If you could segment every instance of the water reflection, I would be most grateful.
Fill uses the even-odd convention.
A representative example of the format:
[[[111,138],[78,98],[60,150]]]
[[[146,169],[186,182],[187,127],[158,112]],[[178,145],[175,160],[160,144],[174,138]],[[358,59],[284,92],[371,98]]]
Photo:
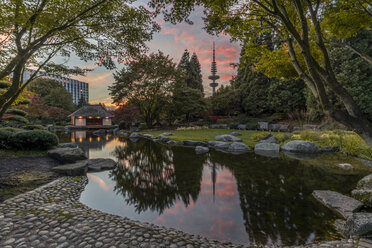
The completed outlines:
[[[128,140],[122,140],[109,136],[99,139],[88,134],[80,140],[75,133],[76,142],[93,157],[113,157],[119,161],[119,166],[112,171],[89,174],[89,182],[81,197],[81,201],[89,206],[110,213],[116,214],[138,220],[180,229],[187,232],[206,236],[213,239],[227,240],[239,243],[262,244],[278,244],[291,245],[309,243],[330,238],[331,222],[337,217],[311,199],[311,192],[315,189],[328,189],[348,193],[365,172],[355,172],[351,174],[339,173],[316,166],[312,166],[305,161],[294,160],[283,156],[276,158],[263,157],[252,153],[237,155],[215,152],[205,155],[196,155],[194,149],[182,147],[169,147],[142,140],[135,142]]]

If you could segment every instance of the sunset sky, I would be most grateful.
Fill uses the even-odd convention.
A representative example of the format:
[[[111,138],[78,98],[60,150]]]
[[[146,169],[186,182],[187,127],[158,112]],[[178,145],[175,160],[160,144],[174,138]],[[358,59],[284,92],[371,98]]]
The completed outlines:
[[[155,34],[153,40],[147,44],[151,52],[155,52],[158,50],[170,55],[175,63],[178,63],[185,49],[188,49],[190,53],[196,52],[202,68],[204,91],[208,97],[211,93],[211,89],[209,85],[210,81],[208,77],[210,74],[210,69],[212,57],[212,48],[213,40],[216,44],[216,57],[218,73],[221,77],[218,81],[219,85],[224,84],[229,84],[229,80],[236,74],[236,70],[232,68],[230,64],[239,60],[240,48],[239,44],[230,42],[229,37],[223,34],[216,36],[209,35],[203,28],[204,24],[202,18],[203,14],[200,8],[192,13],[191,20],[195,23],[192,25],[185,23],[174,25],[165,22],[159,17],[157,21],[161,27],[161,31]],[[78,65],[84,67],[95,68],[84,77],[76,77],[76,79],[89,83],[90,103],[96,103],[101,102],[110,105],[111,101],[108,92],[108,87],[114,82],[112,74],[114,72],[101,67],[97,67],[94,62],[88,63],[81,62],[76,58],[71,57],[67,64],[72,65]]]

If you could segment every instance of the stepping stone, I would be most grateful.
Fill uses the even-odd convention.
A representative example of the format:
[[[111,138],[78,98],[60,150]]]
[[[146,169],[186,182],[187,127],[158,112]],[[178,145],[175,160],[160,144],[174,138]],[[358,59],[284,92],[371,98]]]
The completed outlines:
[[[205,146],[208,144],[205,142],[199,141],[189,140],[185,140],[184,143],[185,146]]]
[[[70,176],[76,176],[85,175],[88,169],[88,160],[83,160],[85,161],[80,161],[76,163],[62,165],[60,166],[53,167],[52,170],[58,173]]]
[[[251,150],[247,145],[241,142],[233,142],[228,148],[228,152],[235,154],[241,154],[246,152],[250,150]]]
[[[195,149],[196,154],[204,154],[209,152],[209,148],[207,147],[200,146],[196,146]]]
[[[96,159],[89,159],[88,162],[88,170],[93,171],[98,171],[114,169],[116,166],[116,162],[112,159],[108,159],[98,158]]]
[[[279,157],[280,155],[279,153],[280,149],[280,145],[275,143],[260,143],[255,145],[254,150],[256,154],[268,157]]]
[[[307,141],[297,140],[293,140],[295,141],[291,141],[282,146],[281,149],[284,151],[292,152],[305,153],[319,153],[321,150],[317,144]]]
[[[60,161],[64,163],[73,163],[80,160],[86,160],[87,158],[83,150],[79,148],[57,148],[48,151],[48,156]]]
[[[354,212],[360,209],[363,205],[363,203],[350,197],[341,194],[337,192],[325,190],[315,190],[312,194],[316,199],[324,205],[332,210],[336,211],[338,213],[343,217],[346,219],[351,216]]]

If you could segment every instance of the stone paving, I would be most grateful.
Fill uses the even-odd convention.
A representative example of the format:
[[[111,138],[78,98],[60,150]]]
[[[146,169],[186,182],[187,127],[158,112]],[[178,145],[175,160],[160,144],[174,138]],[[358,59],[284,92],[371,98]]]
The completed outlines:
[[[7,248],[24,248],[28,247],[41,248],[55,248],[80,247],[84,248],[95,247],[123,248],[130,247],[168,248],[231,247],[254,247],[221,242],[207,239],[201,236],[188,234],[177,230],[131,220],[127,218],[104,213],[90,208],[79,202],[80,195],[88,181],[87,177],[63,177],[34,190],[7,200],[0,204],[0,247]],[[357,247],[352,240],[341,240],[303,246],[293,246],[296,247]]]

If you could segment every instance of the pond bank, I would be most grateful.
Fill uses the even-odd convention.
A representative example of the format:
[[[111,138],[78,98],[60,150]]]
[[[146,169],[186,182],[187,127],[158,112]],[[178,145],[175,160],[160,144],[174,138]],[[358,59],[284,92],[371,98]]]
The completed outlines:
[[[60,164],[59,162],[46,156],[34,156],[30,157],[29,156],[25,157],[0,157],[0,202],[6,199],[33,189],[48,182],[52,181],[58,177],[58,174],[51,171],[51,168]]]
[[[238,245],[211,240],[199,236],[187,234],[177,230],[131,220],[126,218],[104,213],[90,208],[79,202],[80,195],[87,183],[87,177],[62,177],[48,184],[26,193],[7,200],[0,204],[0,245],[7,248],[16,247],[100,247],[170,247],[174,248],[181,247],[191,248],[195,247],[256,247]],[[357,247],[354,240],[341,240],[295,247]]]

